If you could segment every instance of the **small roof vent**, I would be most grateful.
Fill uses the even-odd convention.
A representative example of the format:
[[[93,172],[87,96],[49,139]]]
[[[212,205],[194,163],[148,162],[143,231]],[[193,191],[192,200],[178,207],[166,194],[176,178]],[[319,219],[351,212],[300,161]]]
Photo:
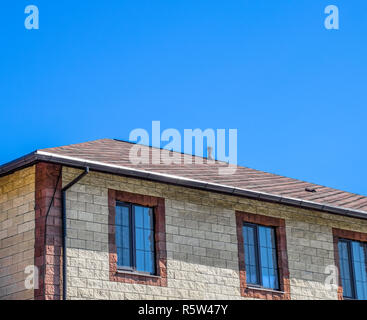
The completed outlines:
[[[309,192],[314,193],[318,191],[314,188],[312,187],[311,187],[306,187],[305,190],[307,192]]]
[[[213,148],[210,146],[208,146],[207,149],[207,159],[210,160],[214,160],[212,154]]]

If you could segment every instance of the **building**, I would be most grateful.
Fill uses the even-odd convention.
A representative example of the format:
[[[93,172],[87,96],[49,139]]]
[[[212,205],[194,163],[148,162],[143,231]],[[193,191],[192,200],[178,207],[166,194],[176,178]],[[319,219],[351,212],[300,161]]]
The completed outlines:
[[[115,140],[104,139],[70,146],[39,150],[0,167],[0,299],[238,299],[247,298],[272,299],[367,299],[366,259],[367,253],[367,197],[341,191],[239,166],[233,175],[218,175],[218,168],[227,165],[221,162],[208,163],[206,159],[180,154],[181,158],[190,157],[196,162],[192,165],[178,164],[132,164],[129,160],[129,152],[133,144]],[[35,288],[25,285],[29,276],[33,276]]]

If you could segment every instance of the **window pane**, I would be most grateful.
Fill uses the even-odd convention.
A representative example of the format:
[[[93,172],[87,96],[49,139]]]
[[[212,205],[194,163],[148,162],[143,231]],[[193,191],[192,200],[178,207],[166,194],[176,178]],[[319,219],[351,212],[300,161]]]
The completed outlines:
[[[144,208],[144,227],[148,229],[153,229],[153,219],[152,210],[149,208]]]
[[[154,234],[153,230],[150,230],[144,229],[144,242],[145,248],[144,246],[145,251],[152,252],[154,252]]]
[[[356,298],[360,300],[367,300],[367,286],[366,263],[365,246],[362,242],[351,242],[352,246],[353,260],[353,268],[355,279],[356,294]]]
[[[123,257],[122,259],[123,253],[123,249],[121,247],[117,247],[117,264],[118,266],[122,266],[123,265],[122,263],[123,259],[122,261]]]
[[[136,270],[146,272],[145,269],[145,263],[144,259],[145,259],[144,255],[144,251],[140,250],[137,250],[136,253]]]
[[[116,214],[115,221],[116,225],[130,226],[129,225],[129,207],[127,206],[117,205],[116,208]]]
[[[130,268],[132,266],[131,261],[130,251],[131,250],[120,247],[117,247],[117,265],[120,267],[128,267]]]
[[[129,212],[129,208],[127,207],[121,207],[122,213],[123,211],[122,218],[122,225],[128,227],[130,227],[130,221]]]
[[[132,267],[131,254],[130,228],[129,217],[129,207],[117,205],[116,207],[115,224],[116,222],[115,229],[115,238],[117,250],[117,265],[120,267]]]
[[[344,241],[339,241],[338,246],[339,253],[340,267],[340,274],[342,282],[343,292],[343,296],[351,298],[353,297],[352,288],[352,283],[350,265],[350,261],[348,251],[348,242]]]
[[[144,250],[144,229],[140,228],[136,228],[136,249],[139,250]]]
[[[144,222],[143,217],[144,207],[138,206],[134,206],[135,214],[135,227],[143,228]]]
[[[146,272],[152,273],[156,272],[155,271],[154,264],[155,266],[154,257],[154,253],[150,252],[145,252],[145,264]]]
[[[130,250],[128,249],[122,249],[122,264],[123,266],[127,266],[131,267],[132,263],[131,262],[131,257]]]
[[[117,247],[122,247],[122,227],[118,225],[116,225],[115,230],[115,242]]]
[[[244,249],[245,257],[246,282],[252,284],[259,284],[258,270],[258,266],[256,252],[256,238],[255,227],[246,225],[243,228]]]
[[[259,234],[260,256],[261,269],[262,279],[262,283],[263,287],[274,289],[278,289],[278,271],[277,264],[276,249],[274,229],[270,227],[259,226],[258,229]]]
[[[156,272],[155,271],[154,245],[153,214],[153,209],[139,206],[135,206],[135,228],[136,254],[136,267],[137,271],[152,273]]]
[[[115,224],[120,226],[121,224],[122,226],[122,218],[121,211],[122,207],[120,206],[116,206],[115,222]]]
[[[125,227],[123,226],[121,227],[122,233],[122,246],[125,250],[126,249],[130,250],[130,232],[129,227]]]

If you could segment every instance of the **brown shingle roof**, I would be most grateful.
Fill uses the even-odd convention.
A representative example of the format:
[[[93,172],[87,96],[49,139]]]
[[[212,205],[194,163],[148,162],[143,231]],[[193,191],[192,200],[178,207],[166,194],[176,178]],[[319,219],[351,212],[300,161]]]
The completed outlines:
[[[232,175],[219,175],[218,168],[227,166],[226,163],[217,161],[213,164],[207,164],[205,158],[202,164],[194,163],[201,158],[185,154],[174,153],[182,158],[182,164],[154,164],[134,165],[129,160],[129,153],[130,149],[134,144],[122,141],[107,139],[103,139],[94,141],[60,147],[44,149],[39,151],[41,151],[58,155],[78,158],[87,161],[96,161],[111,165],[115,165],[137,169],[155,173],[167,174],[201,181],[207,183],[215,183],[235,188],[239,188],[254,191],[263,192],[268,194],[315,202],[322,205],[327,205],[367,212],[367,197],[293,179],[244,167],[238,166],[236,172]],[[183,158],[192,159],[193,164],[184,164]],[[309,192],[305,190],[306,187],[317,190],[315,192]],[[149,148],[150,156],[153,148]]]

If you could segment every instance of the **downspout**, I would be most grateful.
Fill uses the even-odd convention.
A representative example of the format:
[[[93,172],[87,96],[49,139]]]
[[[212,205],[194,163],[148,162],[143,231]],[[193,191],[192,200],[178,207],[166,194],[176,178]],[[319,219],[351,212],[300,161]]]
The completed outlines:
[[[67,261],[66,248],[67,250],[66,239],[67,234],[66,225],[67,220],[66,217],[66,191],[79,181],[86,175],[89,173],[89,167],[85,167],[85,171],[64,187],[62,189],[62,237],[63,259],[63,263],[62,261],[63,266],[62,270],[63,274],[63,290],[62,299],[66,301],[67,295],[67,274],[66,270],[67,266]]]

